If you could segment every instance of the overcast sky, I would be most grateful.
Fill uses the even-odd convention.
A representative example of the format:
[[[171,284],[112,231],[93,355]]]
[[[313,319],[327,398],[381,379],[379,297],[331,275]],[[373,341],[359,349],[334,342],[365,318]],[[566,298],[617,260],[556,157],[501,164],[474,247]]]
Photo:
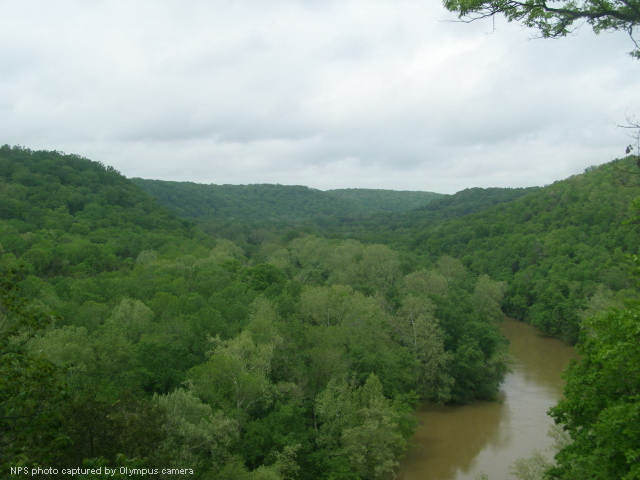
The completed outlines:
[[[0,0],[0,143],[75,153],[113,166],[127,176],[208,183],[266,183],[299,184],[323,189],[349,187],[425,190],[449,193],[468,187],[544,185],[623,155],[628,132],[616,127],[628,117],[640,117],[640,62],[627,55],[633,45],[624,33],[594,35],[587,25],[570,37],[557,40],[532,39],[537,33],[501,19],[470,24],[450,22],[456,18],[436,0],[177,1],[113,1],[41,2]]]

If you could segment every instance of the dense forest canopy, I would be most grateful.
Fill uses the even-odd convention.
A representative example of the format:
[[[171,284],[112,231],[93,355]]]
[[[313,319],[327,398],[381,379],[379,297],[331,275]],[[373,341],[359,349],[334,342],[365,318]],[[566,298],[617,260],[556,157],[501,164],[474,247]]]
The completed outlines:
[[[133,182],[156,199],[163,205],[181,217],[196,220],[205,231],[237,240],[256,235],[258,229],[276,230],[291,227],[299,228],[306,225],[307,230],[322,229],[337,222],[346,223],[365,218],[377,213],[399,213],[422,207],[446,195],[431,192],[382,190],[376,189],[344,189],[323,191],[302,186],[293,186],[266,184],[244,185],[208,185],[189,182],[174,182],[134,178]]]
[[[577,342],[581,318],[609,305],[620,305],[621,299],[631,294],[634,286],[628,255],[638,253],[637,230],[634,224],[625,222],[633,213],[632,200],[640,194],[640,186],[633,182],[634,156],[601,166],[589,168],[583,173],[541,188],[473,188],[439,198],[420,208],[392,214],[373,213],[367,217],[338,218],[322,215],[311,219],[305,212],[274,228],[262,225],[259,235],[255,227],[256,217],[248,214],[227,215],[221,210],[216,217],[218,223],[233,222],[233,230],[219,228],[218,233],[225,234],[249,248],[251,244],[277,242],[283,230],[295,235],[289,228],[302,225],[307,232],[339,238],[354,238],[367,243],[383,243],[407,255],[418,257],[425,264],[430,264],[443,255],[459,258],[474,274],[486,274],[509,285],[502,306],[508,315],[530,322],[546,333],[573,343]],[[211,223],[211,214],[203,213],[189,218],[205,226]],[[179,205],[178,197],[195,204],[198,197],[182,196],[177,191],[172,202]],[[173,195],[172,183],[163,181],[165,196]],[[272,204],[275,216],[282,205]]]
[[[640,205],[637,189],[640,163],[640,129],[637,121],[627,118],[627,124],[618,126],[632,130],[634,142],[626,147],[626,154],[637,152],[609,169],[609,181],[597,189],[591,179],[588,197],[582,195],[581,201],[591,204],[591,209],[581,212],[577,208],[562,213],[572,216],[568,222],[542,214],[538,220],[547,219],[537,231],[546,235],[548,225],[567,246],[563,248],[557,243],[550,249],[562,267],[529,265],[530,272],[519,275],[520,264],[514,264],[513,295],[505,300],[506,307],[514,307],[545,331],[574,341],[579,338],[578,350],[582,357],[568,368],[565,397],[550,413],[568,436],[566,441],[558,444],[554,463],[536,460],[520,464],[520,479],[560,479],[591,478],[604,480],[640,478],[640,377],[637,366],[640,355],[640,311],[638,299],[638,281],[640,260],[637,253],[637,233]],[[529,27],[537,28],[544,37],[557,38],[575,31],[581,22],[591,25],[595,33],[606,31],[622,31],[628,34],[634,47],[630,55],[640,60],[640,45],[635,35],[640,21],[640,2],[636,0],[570,0],[527,0],[523,1],[483,0],[445,0],[443,4],[467,22],[502,14],[510,21],[518,21]],[[600,282],[582,315],[575,316],[575,308],[594,282]],[[546,244],[532,244],[538,258],[544,256]],[[576,199],[573,191],[560,187],[555,193],[565,192],[562,198]],[[624,275],[630,262],[634,275]],[[600,195],[613,185],[618,191]],[[568,271],[568,282],[558,281]],[[614,219],[610,228],[606,227],[608,217]],[[589,227],[580,228],[579,218]],[[534,281],[533,295],[527,295]],[[617,195],[630,187],[627,195]],[[584,178],[573,184],[586,183]],[[550,288],[543,287],[544,282],[550,283]],[[591,255],[596,261],[586,260]]]
[[[557,163],[586,165],[620,142],[609,130],[610,115],[627,116],[624,130],[633,140],[621,158],[544,186],[529,188],[468,188],[453,194],[354,188],[328,190],[269,184],[221,185],[126,178],[113,167],[72,154],[0,145],[0,477],[95,479],[122,478],[228,480],[396,480],[417,428],[418,409],[472,411],[480,401],[508,414],[480,433],[500,436],[488,448],[511,440],[501,426],[518,423],[500,385],[518,383],[503,330],[516,342],[513,318],[533,325],[544,341],[578,353],[564,374],[564,395],[547,413],[556,424],[553,460],[538,452],[511,465],[518,480],[640,480],[640,125],[632,112],[638,101],[636,67],[622,67],[585,36],[589,60],[564,42],[553,52],[518,47],[508,30],[506,43],[477,29],[453,36],[444,22],[424,23],[444,7],[463,23],[503,17],[550,39],[571,35],[584,25],[594,32],[621,32],[634,60],[640,59],[640,0],[443,0],[402,6],[354,2],[339,11],[315,1],[269,8],[140,4],[135,10],[109,2],[88,8],[43,4],[39,16],[17,1],[3,9],[8,47],[0,50],[6,73],[0,86],[6,141],[68,146],[107,153],[137,174],[174,171],[175,161],[194,178],[277,178],[328,186],[343,178],[356,178],[359,184],[441,185],[448,190],[512,177],[515,184],[549,183]],[[463,472],[480,457],[472,441],[457,472]],[[532,356],[554,368],[537,344]],[[520,400],[533,398],[524,378]],[[462,450],[459,438],[450,450]]]
[[[575,438],[571,448],[562,451],[554,476],[570,479],[599,465],[603,478],[627,474],[635,454],[636,428],[615,441],[611,429],[617,424],[633,425],[637,415],[637,305],[627,299],[638,295],[633,255],[638,255],[637,210],[631,204],[640,187],[621,186],[619,180],[636,162],[630,156],[540,189],[471,189],[437,199],[412,192],[340,191],[308,205],[298,200],[318,193],[301,187],[262,186],[220,189],[192,184],[128,180],[110,167],[77,156],[5,146],[0,148],[0,328],[2,349],[0,367],[1,469],[19,465],[73,465],[151,468],[155,465],[189,466],[202,479],[385,479],[393,476],[415,426],[413,412],[419,401],[459,404],[495,397],[507,369],[506,344],[497,327],[505,312],[532,323],[546,333],[573,342],[582,337],[581,352],[587,362],[572,367],[567,397],[552,413]],[[216,222],[232,221],[252,233],[262,208],[272,209],[279,227],[266,226],[238,243],[204,232],[216,194]],[[385,198],[405,209],[429,198],[428,205],[392,216],[380,212]],[[241,210],[245,197],[278,199],[282,193],[294,198]],[[347,222],[339,218],[347,199],[362,210]],[[166,201],[177,212],[183,200],[186,221],[159,204]],[[601,465],[591,451],[612,456],[616,462]],[[157,200],[140,188],[140,184],[161,196]],[[326,219],[314,223],[314,207]],[[596,442],[586,431],[603,435]],[[614,373],[628,368],[623,380]]]
[[[509,284],[503,304],[506,314],[530,322],[546,333],[573,342],[577,341],[580,319],[584,311],[592,313],[595,304],[619,304],[619,299],[628,296],[634,287],[632,271],[629,266],[629,255],[638,253],[637,226],[627,221],[635,211],[631,201],[640,194],[640,186],[626,180],[636,167],[632,156],[587,171],[543,188],[530,191],[519,198],[486,209],[472,215],[456,218],[443,222],[421,223],[417,221],[402,232],[396,232],[396,242],[403,241],[406,249],[433,257],[445,254],[460,258],[473,272],[484,273]]]
[[[417,401],[462,402],[493,398],[505,372],[505,342],[497,330],[504,285],[485,276],[473,276],[459,261],[445,255],[432,264],[414,264],[386,246],[304,235],[275,244],[264,244],[253,258],[228,240],[213,239],[189,222],[180,221],[115,170],[79,157],[52,152],[37,152],[4,146],[0,151],[1,232],[2,304],[2,395],[0,403],[3,469],[20,464],[150,466],[160,464],[192,466],[202,478],[387,478],[395,469],[413,427],[412,411]]]

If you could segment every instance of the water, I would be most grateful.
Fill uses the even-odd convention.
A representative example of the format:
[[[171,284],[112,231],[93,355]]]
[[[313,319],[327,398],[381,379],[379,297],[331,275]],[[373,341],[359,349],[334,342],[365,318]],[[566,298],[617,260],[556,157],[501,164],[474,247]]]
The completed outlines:
[[[458,407],[426,407],[418,413],[420,425],[412,440],[413,445],[402,465],[400,480],[476,480],[481,473],[486,473],[491,480],[510,480],[509,468],[516,459],[529,456],[536,450],[542,450],[551,445],[552,441],[547,434],[553,422],[545,413],[561,397],[563,385],[562,372],[574,354],[573,349],[557,340],[540,336],[531,326],[512,320],[505,320],[500,328],[511,343],[509,349],[512,360],[512,371],[506,375],[498,402],[484,402]]]

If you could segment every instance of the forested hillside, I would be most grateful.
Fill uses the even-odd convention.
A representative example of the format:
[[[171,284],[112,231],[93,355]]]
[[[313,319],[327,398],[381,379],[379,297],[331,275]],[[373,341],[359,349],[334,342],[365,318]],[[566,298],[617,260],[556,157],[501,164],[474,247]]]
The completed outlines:
[[[232,217],[229,210],[191,215],[195,222],[202,224],[215,217],[220,225],[228,222],[229,228],[220,230],[245,245],[269,240],[288,226],[303,225],[308,232],[342,238],[355,238],[368,243],[382,243],[423,258],[424,265],[433,262],[443,254],[458,258],[475,274],[487,274],[508,284],[503,308],[510,316],[530,322],[546,333],[573,343],[577,340],[581,318],[612,305],[620,305],[620,300],[630,294],[631,280],[627,256],[638,251],[637,230],[633,224],[623,222],[631,215],[631,202],[640,192],[640,188],[634,180],[632,159],[610,163],[545,187],[510,189],[494,188],[486,189],[474,188],[432,200],[429,204],[413,211],[340,217],[338,206],[328,204],[316,217],[301,209],[305,204],[298,201],[300,209],[281,216],[279,225],[263,223],[261,235],[254,229],[259,215],[235,209]],[[169,182],[161,182],[167,194],[181,191]],[[367,198],[346,189],[346,198]],[[198,203],[195,196],[186,196],[185,201]],[[180,200],[173,196],[174,208],[179,209]],[[278,186],[260,186],[278,191]],[[334,216],[328,215],[333,207]]]
[[[313,224],[314,236],[296,228],[296,220],[314,211],[313,202],[292,211],[285,236],[272,226],[256,232],[249,249],[204,232],[194,220],[182,220],[114,169],[78,156],[0,147],[0,387],[1,469],[19,465],[116,465],[132,469],[153,468],[158,465],[189,468],[201,479],[384,479],[392,477],[415,425],[413,412],[418,402],[461,403],[494,398],[506,370],[506,343],[496,328],[505,311],[567,341],[577,340],[583,319],[637,297],[631,256],[638,253],[637,207],[630,205],[640,190],[629,177],[632,159],[617,161],[539,189],[469,189],[405,214],[371,216],[367,218]],[[585,403],[577,401],[589,387],[591,367],[575,366],[568,399],[553,412],[573,433],[576,448],[563,450],[565,460],[558,476],[585,469],[571,466],[574,458],[597,464],[591,437],[581,434],[584,424],[603,429],[630,415],[626,405],[634,405],[633,395],[622,392],[609,363],[598,363],[603,348],[623,364],[634,355],[634,308],[584,321],[582,353],[604,373],[596,383],[602,391]],[[236,194],[227,211],[249,233],[263,206],[240,211]],[[611,421],[585,411],[611,398]],[[198,202],[189,192],[187,209],[198,219]],[[621,444],[631,452],[635,436],[632,431]],[[282,189],[299,195],[315,195],[312,190]],[[598,448],[619,452],[614,440]],[[630,380],[636,369],[621,365]],[[154,478],[171,478],[159,471]],[[258,186],[251,198],[261,197]]]
[[[422,191],[403,191],[376,189],[368,189],[351,188],[343,189],[327,190],[325,193],[331,196],[347,200],[359,206],[361,210],[361,214],[371,215],[377,213],[386,212],[399,213],[421,208],[440,198],[446,198],[447,196],[442,194]]]
[[[413,409],[421,400],[460,403],[493,398],[506,370],[504,341],[497,331],[504,285],[485,276],[472,275],[459,261],[446,255],[423,265],[383,245],[299,235],[291,240],[262,245],[252,257],[230,241],[211,237],[189,222],[179,219],[113,169],[80,157],[4,146],[0,150],[0,408],[0,469],[21,465],[148,468],[159,466],[193,469],[195,479],[384,479],[393,475],[414,425]],[[157,471],[154,478],[174,478]],[[88,473],[74,478],[102,478]]]
[[[194,219],[207,230],[218,233],[232,232],[235,226],[275,228],[286,225],[299,225],[304,223],[323,226],[348,219],[359,218],[382,212],[402,212],[425,206],[430,202],[445,195],[428,192],[396,191],[367,189],[348,189],[323,191],[302,186],[291,186],[267,184],[243,185],[208,185],[189,182],[174,182],[134,178],[133,182],[155,198],[162,204],[182,217]]]
[[[638,254],[638,226],[629,220],[634,214],[633,199],[640,195],[640,184],[635,177],[636,167],[632,158],[612,162],[528,193],[510,202],[502,203],[475,214],[442,222],[423,222],[407,227],[404,232],[397,232],[396,242],[403,242],[406,249],[433,258],[446,254],[459,258],[474,272],[485,273],[508,284],[503,306],[507,314],[530,322],[546,333],[573,342],[577,340],[581,318],[612,305],[620,305],[619,299],[629,296],[633,287],[631,271],[628,267],[630,254]],[[384,225],[379,225],[378,231],[384,232]]]
[[[431,201],[428,205],[408,211],[391,214],[376,214],[365,218],[345,219],[344,221],[326,225],[325,232],[342,237],[354,237],[364,241],[379,242],[405,249],[415,237],[416,233],[432,228],[447,220],[464,216],[481,211],[498,204],[509,202],[538,189],[537,187],[527,188],[469,188],[451,195],[442,196]]]

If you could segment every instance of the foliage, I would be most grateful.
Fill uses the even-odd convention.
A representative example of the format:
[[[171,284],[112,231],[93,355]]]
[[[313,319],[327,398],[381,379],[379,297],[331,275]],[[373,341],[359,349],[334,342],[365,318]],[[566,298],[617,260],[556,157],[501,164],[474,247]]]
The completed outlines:
[[[391,479],[414,426],[411,413],[417,401],[461,403],[494,398],[506,370],[506,344],[497,328],[503,309],[540,327],[544,332],[574,341],[582,327],[581,359],[569,372],[566,397],[553,412],[574,441],[561,449],[551,473],[558,478],[580,478],[591,472],[598,478],[636,478],[638,434],[638,308],[621,300],[634,290],[633,270],[625,259],[639,253],[635,220],[620,225],[638,188],[617,188],[616,177],[633,159],[622,160],[537,190],[474,189],[444,198],[392,220],[383,216],[315,224],[336,238],[323,238],[295,230],[291,236],[259,231],[242,247],[230,241],[212,238],[190,223],[178,219],[114,170],[75,156],[5,147],[0,148],[0,246],[1,292],[0,414],[2,466],[36,464],[192,465],[202,479]],[[534,461],[519,465],[521,476],[537,476],[542,467]],[[619,310],[601,315],[612,306]]]
[[[640,58],[640,47],[633,36],[634,29],[640,24],[640,2],[636,0],[576,0],[526,0],[522,1],[504,0],[445,0],[444,4],[447,9],[459,13],[460,17],[474,19],[487,17],[502,13],[509,21],[518,21],[529,27],[537,28],[543,36],[552,38],[564,36],[572,32],[576,22],[583,21],[591,25],[595,32],[620,30],[628,33],[636,47],[631,53],[635,58]]]
[[[2,277],[0,409],[2,465],[118,465],[141,468],[158,465],[194,467],[198,478],[258,479],[391,478],[413,428],[412,410],[419,399],[460,402],[493,397],[504,373],[504,344],[497,327],[501,286],[486,277],[476,278],[457,260],[445,257],[423,269],[387,246],[298,235],[275,242],[261,240],[248,251],[227,240],[212,238],[190,223],[178,219],[114,170],[76,156],[4,147],[0,148],[0,266]],[[328,409],[328,400],[336,388],[352,414],[344,425]]]
[[[402,452],[406,442],[400,430],[400,412],[394,411],[391,404],[383,395],[381,382],[372,373],[361,387],[354,387],[343,381],[338,382],[332,381],[318,397],[315,408],[320,422],[319,444],[331,446],[332,462],[345,461],[355,478],[379,479],[390,478],[396,467],[398,454]]]
[[[445,195],[431,192],[419,191],[402,191],[375,189],[369,189],[349,188],[347,189],[341,189],[327,190],[326,194],[338,198],[346,200],[358,205],[361,211],[360,215],[368,215],[385,212],[392,213],[397,213],[414,210],[425,206],[436,200],[448,197]]]
[[[63,429],[66,388],[61,372],[50,362],[38,355],[33,355],[25,348],[25,344],[35,331],[46,326],[50,319],[42,312],[28,308],[20,295],[16,283],[19,272],[4,271],[0,286],[0,429],[2,433],[0,440],[0,469],[7,471],[10,466],[27,465],[35,461],[52,462],[60,459],[60,453],[68,447],[69,441]]]
[[[579,360],[573,363],[568,370],[564,398],[551,411],[551,415],[570,435],[572,442],[560,450],[556,456],[557,465],[549,471],[551,478],[565,479],[584,478],[605,479],[616,478],[627,480],[640,478],[640,308],[636,304],[621,310],[613,310],[584,321],[581,341],[578,345]]]
[[[443,195],[430,192],[397,191],[366,189],[347,189],[323,191],[306,187],[265,184],[245,185],[222,185],[148,180],[136,178],[133,182],[154,197],[162,204],[182,217],[196,220],[206,231],[236,239],[243,238],[249,243],[260,242],[260,229],[270,230],[292,225],[298,227],[302,225],[324,228],[329,225],[384,212],[403,212],[424,206]]]
[[[392,223],[364,224],[359,229],[351,228],[347,231],[369,241],[382,241],[418,257],[413,262],[427,264],[446,254],[461,259],[467,268],[478,274],[489,274],[491,278],[506,282],[505,293],[501,306],[507,314],[534,324],[546,334],[562,338],[572,343],[576,342],[583,310],[595,311],[617,303],[631,292],[633,285],[633,275],[629,267],[628,256],[638,253],[636,223],[625,221],[633,212],[632,201],[640,192],[640,186],[622,186],[621,182],[635,166],[635,158],[629,157],[587,171],[539,189],[530,189],[514,198],[461,217],[432,217],[428,209],[450,199],[437,200],[425,209],[407,214],[411,220],[401,227]]]

